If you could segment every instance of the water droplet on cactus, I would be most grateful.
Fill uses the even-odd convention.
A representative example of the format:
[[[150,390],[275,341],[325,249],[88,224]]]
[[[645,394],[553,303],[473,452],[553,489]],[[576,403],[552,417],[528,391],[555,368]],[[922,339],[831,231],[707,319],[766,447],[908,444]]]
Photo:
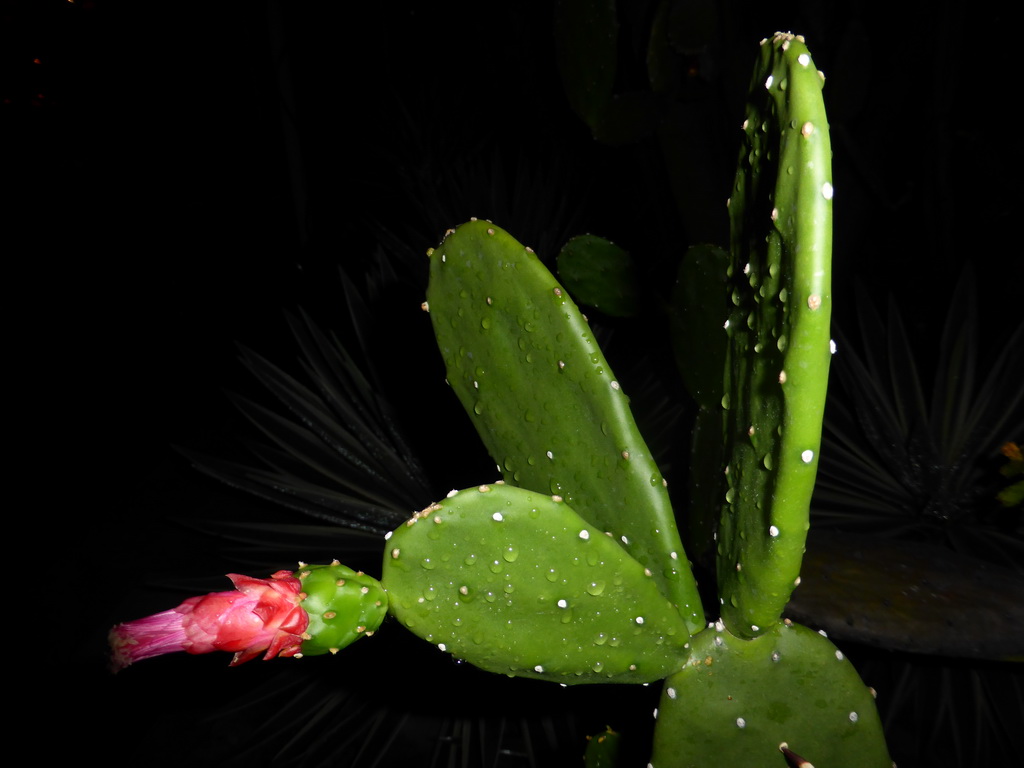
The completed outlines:
[[[601,595],[604,591],[605,587],[605,582],[601,580],[597,580],[590,583],[586,588],[587,593],[593,596]]]
[[[497,574],[503,570],[501,563],[495,559],[489,566],[489,570],[493,573]]]
[[[605,665],[599,661],[593,664],[592,667],[593,671],[598,673],[602,671]]]
[[[763,464],[765,469],[770,471],[773,467],[773,463],[771,454],[766,454],[763,459]]]
[[[433,570],[438,564],[430,558],[424,558],[421,562],[421,566],[425,569],[429,570]]]
[[[485,600],[490,603],[496,602],[497,597],[493,591],[487,591],[485,594]]]
[[[508,545],[502,554],[503,559],[508,562],[514,562],[518,559],[519,553],[518,549],[512,545]]]
[[[598,633],[594,640],[594,644],[599,646],[604,645],[607,641],[607,635],[604,633]]]
[[[552,583],[556,582],[558,577],[557,572],[554,568],[549,568],[544,574],[547,581]]]

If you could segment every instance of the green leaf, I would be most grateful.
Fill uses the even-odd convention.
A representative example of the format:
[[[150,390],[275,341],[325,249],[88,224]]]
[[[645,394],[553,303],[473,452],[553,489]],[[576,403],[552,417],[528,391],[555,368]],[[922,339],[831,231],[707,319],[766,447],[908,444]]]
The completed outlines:
[[[577,301],[600,310],[609,316],[628,317],[635,315],[640,309],[638,284],[633,261],[626,250],[603,238],[587,234],[572,238],[562,249],[556,259],[559,277]]]

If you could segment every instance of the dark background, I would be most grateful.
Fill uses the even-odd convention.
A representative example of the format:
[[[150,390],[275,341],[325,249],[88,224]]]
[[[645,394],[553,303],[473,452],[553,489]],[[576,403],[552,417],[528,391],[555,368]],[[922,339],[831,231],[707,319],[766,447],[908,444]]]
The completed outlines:
[[[103,637],[109,624],[176,604],[173,590],[154,596],[151,585],[224,572],[223,541],[196,534],[169,519],[275,519],[276,510],[195,477],[171,444],[231,453],[240,424],[221,391],[255,389],[236,361],[236,341],[284,363],[295,357],[281,310],[302,305],[327,327],[348,328],[336,271],[340,264],[356,277],[373,268],[377,242],[420,255],[449,227],[471,216],[489,217],[527,242],[555,246],[568,235],[591,230],[651,258],[657,270],[683,253],[687,236],[664,201],[668,183],[650,146],[598,146],[568,107],[557,78],[549,3],[340,3],[221,0],[172,4],[90,1],[7,1],[0,26],[5,256],[15,453],[12,511],[19,553],[50,576],[46,609],[59,612],[42,684],[31,687],[62,720],[89,729],[80,741],[47,746],[79,754],[135,750],[136,701],[171,709],[214,675],[230,688],[247,670],[222,670],[222,659],[189,660],[198,668],[154,662],[153,683],[137,668],[111,682],[103,671]],[[758,40],[780,28],[803,33],[825,75],[835,161],[835,289],[838,324],[849,318],[855,277],[880,297],[893,292],[921,340],[936,336],[962,265],[973,264],[992,345],[1020,313],[1018,82],[1011,64],[1015,31],[1010,12],[952,3],[796,2],[754,5],[717,2],[718,36],[702,61],[714,118],[734,130]],[[401,254],[409,279],[373,303],[379,318],[373,333],[401,411],[433,433],[442,368],[431,356],[428,318],[419,311],[424,268]],[[725,199],[739,131],[709,149],[722,171],[708,191]],[[642,75],[623,67],[621,90],[642,87]]]

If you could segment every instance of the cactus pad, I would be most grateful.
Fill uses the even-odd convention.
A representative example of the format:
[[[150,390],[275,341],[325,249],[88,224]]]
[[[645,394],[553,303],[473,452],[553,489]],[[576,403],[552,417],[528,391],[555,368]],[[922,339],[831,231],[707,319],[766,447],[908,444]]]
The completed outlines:
[[[491,672],[567,683],[652,682],[680,668],[689,636],[686,626],[647,570],[624,550],[620,543],[580,517],[562,500],[500,483],[458,492],[422,511],[392,533],[386,549],[382,581],[389,595],[391,613],[411,631],[455,656]]]
[[[830,355],[831,158],[828,128],[821,92],[823,80],[800,37],[780,33],[763,43],[752,81],[744,128],[744,142],[730,205],[732,262],[728,270],[731,313],[724,327],[729,339],[722,406],[725,412],[727,483],[718,537],[718,577],[723,619],[733,633],[750,638],[777,621],[797,581],[808,524],[810,500],[816,473]]]
[[[872,691],[864,685],[850,662],[823,636],[797,624],[776,624],[754,640],[743,640],[727,632],[718,623],[693,638],[686,668],[666,679],[658,710],[652,764],[654,768],[703,768],[709,765],[786,767],[788,763],[779,750],[783,744],[818,768],[891,768]]]
[[[613,533],[633,558],[653,573],[655,585],[677,606],[692,632],[704,626],[699,596],[682,547],[664,480],[633,420],[627,400],[577,306],[534,253],[499,228],[485,221],[471,221],[450,232],[431,254],[428,305],[437,340],[446,365],[448,379],[508,483],[547,495],[557,494],[596,529]]]

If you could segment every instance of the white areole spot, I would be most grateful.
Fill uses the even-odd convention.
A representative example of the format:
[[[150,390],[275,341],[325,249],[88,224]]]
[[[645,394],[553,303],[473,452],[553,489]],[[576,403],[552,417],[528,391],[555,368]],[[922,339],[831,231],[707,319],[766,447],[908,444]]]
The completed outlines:
[[[559,599],[557,603],[558,607],[563,608],[567,608],[568,604],[566,600],[564,599]]]
[[[852,710],[849,714],[849,718],[851,722],[855,723],[858,721],[859,717],[857,712],[853,711]]]
[[[841,661],[844,657],[842,652],[840,650],[836,650],[835,653],[836,658]]]
[[[832,200],[834,193],[834,189],[830,182],[823,182],[821,190],[822,196],[827,200]]]
[[[787,380],[787,376],[786,372],[784,370],[780,371],[778,379],[780,384],[784,384]]]
[[[676,552],[674,551],[673,550],[670,554],[670,558],[676,560],[674,559],[678,559],[678,556]]]
[[[618,382],[614,380],[610,382],[611,389],[612,388],[616,390],[620,390],[620,386]]]
[[[638,616],[637,618],[636,616],[635,622],[639,625],[644,623],[644,619],[642,616]]]
[[[803,124],[801,128],[801,134],[805,137],[809,137],[814,131],[814,125],[809,121]]]
[[[821,306],[822,300],[820,295],[816,294],[811,294],[808,298],[807,303],[809,308],[813,311],[818,310]]]
[[[764,84],[766,89],[770,89],[773,83],[773,76],[769,75]]]
[[[584,529],[578,533],[580,539],[585,540],[589,539],[590,535],[588,530]]]
[[[670,687],[666,689],[667,696],[671,699],[676,699],[677,693],[675,689]]]
[[[832,339],[830,339],[829,346],[830,350],[830,354],[832,354],[832,355],[836,354],[837,348],[836,342]]]
[[[546,453],[547,458],[552,459],[553,459],[553,452],[549,450]]]
[[[542,665],[536,665],[534,668],[535,671],[539,673],[543,673],[544,669]]]
[[[770,536],[774,538],[779,536],[779,532],[778,526],[772,525],[769,529]]]
[[[805,53],[798,56],[798,61],[801,66],[806,67],[810,64],[810,58],[808,54]]]
[[[492,519],[499,522],[504,520],[503,516],[501,512],[496,512],[492,514]]]
[[[736,723],[739,728],[745,728],[746,724],[746,722],[744,718],[740,717],[736,719]]]
[[[805,463],[811,463],[814,457],[814,452],[808,448],[801,453],[801,460]]]
[[[390,539],[393,533],[393,531],[390,531],[386,533],[384,537],[386,541]]]
[[[444,651],[446,651],[446,645],[443,643],[439,643],[438,646],[439,650]]]

